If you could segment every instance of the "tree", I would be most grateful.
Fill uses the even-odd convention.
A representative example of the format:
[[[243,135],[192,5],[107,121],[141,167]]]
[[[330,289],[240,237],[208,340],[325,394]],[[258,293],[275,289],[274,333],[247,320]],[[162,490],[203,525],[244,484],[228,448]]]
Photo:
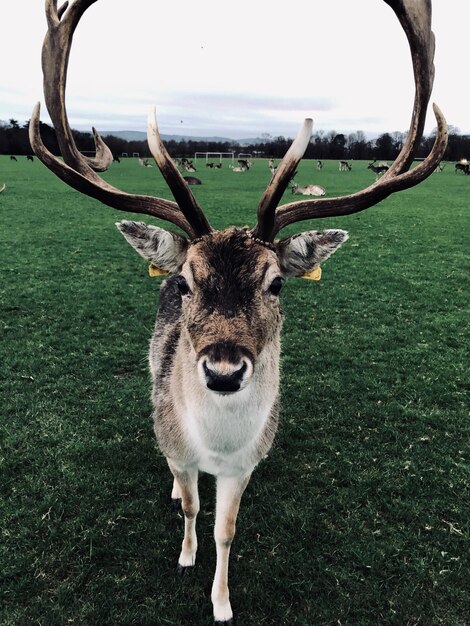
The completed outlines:
[[[387,160],[394,159],[394,143],[392,137],[389,133],[384,133],[377,138],[375,144],[374,153],[374,157],[378,159]]]

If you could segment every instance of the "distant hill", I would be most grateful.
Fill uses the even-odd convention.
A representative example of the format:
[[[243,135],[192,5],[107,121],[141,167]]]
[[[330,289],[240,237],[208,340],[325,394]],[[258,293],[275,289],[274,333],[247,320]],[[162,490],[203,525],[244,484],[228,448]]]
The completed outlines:
[[[231,138],[215,136],[207,137],[201,137],[182,135],[172,135],[162,134],[161,136],[164,141],[170,141],[172,140],[177,142],[184,141],[199,141],[206,142],[229,143],[235,143],[241,145],[255,145],[269,142],[269,139],[255,138],[245,138],[235,140]],[[110,135],[129,141],[146,141],[147,137],[146,132],[140,131],[110,131],[102,131],[100,134],[104,137]]]

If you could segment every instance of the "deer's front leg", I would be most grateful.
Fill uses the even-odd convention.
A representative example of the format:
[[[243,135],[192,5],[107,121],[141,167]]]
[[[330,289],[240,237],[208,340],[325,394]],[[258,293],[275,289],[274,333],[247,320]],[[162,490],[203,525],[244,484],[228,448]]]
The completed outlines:
[[[217,483],[216,519],[214,532],[217,554],[217,561],[211,596],[215,621],[220,623],[229,622],[233,616],[229,598],[228,581],[228,569],[230,549],[235,533],[236,521],[242,495],[250,479],[251,474],[238,477],[229,477],[217,476]]]
[[[182,471],[177,468],[168,458],[167,460],[168,464],[175,480],[172,495],[176,495],[175,490],[178,491],[177,497],[181,499],[182,510],[184,515],[185,525],[184,536],[181,553],[178,562],[179,568],[192,567],[195,563],[197,547],[196,524],[196,520],[199,509],[198,480],[198,472],[197,468],[193,468]]]

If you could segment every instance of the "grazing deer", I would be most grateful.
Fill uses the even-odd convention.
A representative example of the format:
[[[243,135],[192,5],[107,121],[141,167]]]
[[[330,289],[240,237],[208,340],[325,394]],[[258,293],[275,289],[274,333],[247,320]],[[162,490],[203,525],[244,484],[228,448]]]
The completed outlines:
[[[367,167],[375,173],[377,177],[379,177],[388,171],[389,167],[388,164],[380,164],[376,166],[374,165],[375,161],[370,163],[369,163]]]
[[[468,163],[459,162],[455,164],[455,173],[459,172],[459,171],[464,173],[465,174],[470,174],[470,164]]]
[[[326,195],[326,190],[322,187],[318,185],[299,186],[298,184],[294,183],[291,185],[292,194],[316,196],[322,196]]]
[[[27,161],[35,162],[34,161],[34,157],[31,155],[27,155]]]
[[[154,110],[149,114],[147,135],[150,150],[176,201],[123,192],[97,175],[112,163],[112,155],[95,129],[96,157],[88,159],[78,152],[68,121],[65,104],[66,71],[73,33],[83,13],[95,0],[76,0],[58,10],[56,0],[45,0],[48,29],[43,48],[44,93],[63,159],[56,158],[43,144],[40,134],[40,106],[34,108],[29,128],[31,145],[42,162],[71,187],[116,209],[156,217],[178,226],[187,236],[141,222],[124,220],[116,225],[128,242],[152,265],[156,273],[168,272],[169,278],[161,285],[159,310],[149,356],[153,387],[152,397],[156,437],[174,478],[172,500],[181,501],[184,518],[184,537],[178,563],[182,569],[194,566],[197,547],[196,520],[199,509],[198,474],[202,471],[215,475],[217,483],[216,512],[214,534],[217,558],[211,596],[215,621],[229,625],[233,619],[228,587],[228,563],[241,499],[256,466],[270,450],[278,425],[280,336],[283,318],[278,297],[286,277],[309,275],[342,245],[349,235],[343,230],[308,231],[277,240],[278,233],[285,227],[306,219],[348,215],[365,210],[398,191],[413,187],[429,176],[443,157],[447,142],[447,125],[437,105],[433,105],[438,127],[433,148],[427,158],[416,167],[409,169],[421,139],[433,81],[433,36],[430,25],[431,2],[421,0],[386,0],[398,17],[409,39],[416,86],[415,104],[405,145],[388,171],[380,179],[361,191],[340,197],[301,200],[277,206],[310,141],[313,121],[307,118],[261,198],[255,227],[214,230],[168,153],[159,135]]]
[[[316,166],[317,170],[321,170],[323,166],[323,164],[321,160],[317,160],[317,164]]]
[[[148,161],[148,159],[137,158],[140,165],[147,168],[152,167],[152,166]]]
[[[352,165],[346,161],[343,161],[343,160],[339,162],[339,171],[351,171],[352,169]]]
[[[447,164],[440,162],[442,163],[438,163],[435,170],[434,171],[438,173],[441,173],[444,169],[446,165]]]
[[[14,155],[10,155],[10,160],[16,161],[17,163],[17,159]]]
[[[246,170],[250,169],[250,168],[252,164],[251,160],[243,159],[238,159],[238,161],[237,161],[239,166],[245,168]]]

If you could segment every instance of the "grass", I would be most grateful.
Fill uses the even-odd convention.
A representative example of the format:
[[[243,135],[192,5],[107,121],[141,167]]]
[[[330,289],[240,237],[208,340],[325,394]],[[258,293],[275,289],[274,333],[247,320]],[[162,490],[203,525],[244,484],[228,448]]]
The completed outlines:
[[[469,177],[455,174],[450,166],[418,187],[395,196],[359,215],[302,224],[302,228],[344,227],[350,231],[350,241],[326,263],[321,283],[292,279],[281,295],[286,317],[283,335],[281,428],[269,458],[259,466],[245,495],[239,518],[231,568],[231,594],[239,625],[468,625],[468,617],[468,418],[469,344],[468,323]],[[11,161],[0,156],[0,182],[8,185],[0,196],[1,238],[1,453],[1,625],[211,625],[210,589],[214,567],[212,478],[202,475],[198,563],[191,578],[180,580],[175,574],[183,522],[168,506],[171,483],[164,459],[157,453],[152,430],[146,352],[154,321],[159,280],[147,277],[145,263],[126,245],[112,223],[123,216],[67,188],[38,162]],[[246,174],[199,169],[203,185],[193,189],[214,226],[253,224],[257,203],[271,175],[262,159]],[[333,161],[316,173],[314,161],[301,163],[297,182],[322,184],[332,196],[360,189],[374,180],[365,163],[355,162],[352,172],[339,173]],[[115,165],[103,176],[124,190],[170,197],[159,174],[130,160]]]

